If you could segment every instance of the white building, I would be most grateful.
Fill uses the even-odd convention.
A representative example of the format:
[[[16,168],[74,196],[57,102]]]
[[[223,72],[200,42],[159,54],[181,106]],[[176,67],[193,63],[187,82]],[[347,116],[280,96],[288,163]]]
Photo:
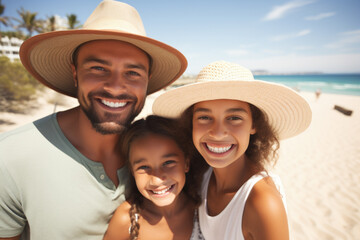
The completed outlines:
[[[0,55],[4,55],[9,58],[12,63],[15,59],[19,59],[19,52],[20,46],[23,42],[23,40],[16,38],[10,38],[6,36],[4,37],[2,37],[0,43]]]

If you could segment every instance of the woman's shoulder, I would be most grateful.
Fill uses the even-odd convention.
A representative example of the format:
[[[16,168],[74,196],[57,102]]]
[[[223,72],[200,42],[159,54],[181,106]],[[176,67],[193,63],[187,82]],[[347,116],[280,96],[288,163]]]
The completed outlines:
[[[271,204],[278,203],[282,204],[281,195],[277,187],[271,177],[268,176],[261,179],[254,185],[249,196],[248,201],[249,202],[256,206],[258,203],[260,206],[267,205],[266,203]]]
[[[244,213],[244,219],[243,223],[244,228],[250,230],[250,232],[257,230],[253,227],[263,229],[269,229],[267,226],[271,226],[270,229],[276,230],[284,228],[284,232],[287,228],[287,216],[284,204],[280,193],[276,185],[271,177],[265,177],[260,180],[254,185],[246,202]]]

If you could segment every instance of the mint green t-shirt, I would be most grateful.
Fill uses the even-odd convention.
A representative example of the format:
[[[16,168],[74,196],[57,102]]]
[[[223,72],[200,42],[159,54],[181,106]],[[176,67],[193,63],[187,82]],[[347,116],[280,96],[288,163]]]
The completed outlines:
[[[9,132],[0,134],[0,237],[9,237],[18,235],[23,232],[24,239],[47,240],[84,239],[82,240],[102,239],[114,210],[125,200],[125,187],[128,177],[128,172],[126,168],[118,169],[119,185],[116,187],[106,174],[102,164],[92,161],[81,154],[64,136],[57,122],[55,113],[44,118]]]

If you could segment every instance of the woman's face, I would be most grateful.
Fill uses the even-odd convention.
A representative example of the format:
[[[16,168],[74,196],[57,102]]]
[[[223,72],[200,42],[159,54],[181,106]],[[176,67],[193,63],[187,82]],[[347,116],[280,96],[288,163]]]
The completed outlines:
[[[129,159],[132,172],[135,179],[138,190],[144,197],[151,201],[156,205],[160,207],[167,206],[173,203],[176,198],[181,192],[185,184],[186,177],[185,174],[189,169],[189,162],[185,157],[183,151],[178,146],[175,141],[165,136],[154,134],[149,134],[144,137],[140,137],[131,143],[129,154]]]
[[[214,168],[223,168],[228,166],[235,161],[243,158],[249,143],[250,136],[256,132],[252,125],[252,117],[249,105],[248,103],[236,100],[211,100],[200,102],[195,104],[193,110],[193,139],[194,145],[210,166]]]

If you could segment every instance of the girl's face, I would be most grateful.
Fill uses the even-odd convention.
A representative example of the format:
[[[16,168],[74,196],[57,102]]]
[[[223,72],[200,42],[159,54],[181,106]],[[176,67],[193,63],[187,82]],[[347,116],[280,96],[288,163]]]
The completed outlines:
[[[184,153],[178,146],[175,141],[165,136],[154,134],[149,134],[144,137],[141,137],[132,142],[129,153],[130,166],[138,189],[141,194],[156,205],[160,207],[167,206],[173,203],[184,187],[186,178],[185,174],[189,169],[189,164],[188,159],[185,159]]]
[[[249,143],[250,135],[254,134],[256,131],[252,126],[252,117],[249,105],[248,103],[236,100],[212,100],[208,101],[200,102],[194,105],[193,120],[193,139],[194,145],[210,166],[214,168],[223,168],[228,166],[235,161],[243,158]]]

